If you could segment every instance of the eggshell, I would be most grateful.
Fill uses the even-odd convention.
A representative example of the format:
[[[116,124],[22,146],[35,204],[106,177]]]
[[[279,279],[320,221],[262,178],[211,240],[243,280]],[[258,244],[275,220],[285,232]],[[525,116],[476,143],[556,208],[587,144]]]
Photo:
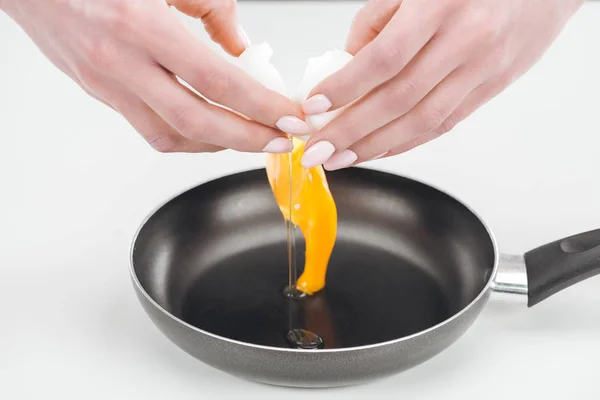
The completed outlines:
[[[269,89],[288,97],[297,103],[306,100],[312,89],[327,77],[343,68],[353,57],[347,52],[337,49],[327,51],[322,55],[308,60],[303,78],[297,91],[292,96],[281,75],[270,62],[273,52],[271,46],[267,43],[262,43],[251,46],[243,52],[237,60],[237,65],[249,75]],[[330,112],[306,117],[306,121],[315,131],[321,129],[346,109],[350,104]],[[299,138],[306,141],[310,135],[305,135]]]

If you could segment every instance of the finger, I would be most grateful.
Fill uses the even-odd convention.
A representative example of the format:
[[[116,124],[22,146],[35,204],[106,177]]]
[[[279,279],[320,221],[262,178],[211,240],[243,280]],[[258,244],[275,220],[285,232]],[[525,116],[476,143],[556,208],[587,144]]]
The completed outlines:
[[[169,4],[175,7],[180,11],[194,18],[198,18],[202,20],[208,33],[213,41],[221,45],[223,49],[233,56],[239,56],[250,44],[248,37],[238,23],[236,0],[168,0]]]
[[[401,154],[408,151],[425,144],[441,136],[442,134],[437,132],[434,130],[413,139],[389,151],[383,158],[385,158]]]
[[[357,99],[398,74],[433,36],[441,23],[441,16],[440,9],[447,2],[432,2],[425,10],[418,1],[413,2],[405,2],[398,12],[393,16],[386,28],[372,41],[359,51],[353,59],[341,69],[318,84],[311,92],[307,101],[313,96],[319,94],[325,96],[329,101],[322,104],[331,104],[330,111],[343,106]],[[317,110],[317,114],[328,110]]]
[[[85,91],[96,99],[107,105],[122,115],[145,140],[151,146],[156,150],[163,153],[178,152],[196,153],[201,152],[216,152],[224,149],[218,146],[188,139],[180,135],[167,123],[150,108],[147,104],[116,81],[96,73],[92,75],[87,73],[85,81],[79,82]]]
[[[496,86],[494,83],[486,83],[472,91],[454,111],[444,120],[442,124],[433,131],[440,135],[449,132],[461,122],[494,97],[504,89]]]
[[[133,92],[140,96],[155,112],[180,134],[186,138],[240,151],[251,152],[267,151],[277,153],[283,153],[291,150],[291,143],[282,132],[253,121],[249,121],[222,108],[208,103],[202,99],[193,92],[179,83],[175,78],[160,67],[156,66],[147,70],[139,71],[137,77],[130,82]]]
[[[370,160],[382,154],[411,142],[418,143],[421,137],[430,133],[440,126],[479,82],[479,78],[474,79],[472,69],[461,67],[453,72],[443,81],[415,107],[408,113],[372,133],[359,141],[349,148],[332,156],[324,165],[325,169],[332,170],[346,167],[350,165]]]
[[[346,44],[346,51],[351,54],[354,55],[375,38],[384,28],[397,11],[403,0],[370,0],[366,5],[359,10],[352,23]]]
[[[511,69],[506,69],[495,78],[480,85],[471,92],[457,108],[454,112],[449,115],[445,120],[435,131],[441,134],[449,132],[458,124],[475,112],[479,108],[484,105],[513,83],[519,76],[527,70],[525,64],[521,62],[515,65],[512,63],[516,59],[520,59],[520,55],[516,55],[502,63],[506,65],[511,65]]]
[[[517,54],[507,57],[500,51],[495,51],[486,60],[481,63],[482,67],[493,65],[499,66],[505,72],[498,73],[497,77],[479,85],[471,91],[449,116],[444,121],[439,127],[428,133],[411,141],[406,142],[399,146],[374,158],[385,158],[403,153],[428,142],[450,131],[461,122],[500,93],[513,82],[527,68],[520,65],[514,68],[513,61],[521,57]],[[511,69],[506,69],[507,64],[513,66]]]
[[[456,29],[445,35],[435,35],[405,68],[394,78],[380,86],[351,106],[311,138],[307,144],[307,150],[315,143],[321,141],[329,141],[337,151],[342,151],[369,134],[408,112],[422,100],[429,92],[462,63],[477,49],[482,40],[475,35],[464,36],[463,29]],[[473,70],[474,74],[481,76],[483,71]]]
[[[429,142],[437,138],[442,135],[434,130],[434,131],[428,133],[420,136],[413,140],[405,143],[400,146],[388,151],[378,155],[367,161],[371,161],[388,158],[405,152],[420,146]]]
[[[426,134],[422,135],[391,150],[384,153],[378,155],[367,161],[373,161],[375,160],[388,158],[403,153],[427,143],[442,135],[438,133],[433,131]]]
[[[128,95],[128,100],[123,97],[118,110],[145,140],[154,149],[162,153],[172,153],[177,152],[190,153],[213,152],[224,150],[225,148],[211,144],[189,139],[182,136],[178,133],[146,104],[141,99],[137,98],[133,95]]]
[[[289,99],[267,88],[249,76],[236,66],[217,55],[204,44],[196,38],[176,19],[164,18],[164,21],[155,21],[158,26],[153,37],[150,50],[154,59],[167,69],[188,83],[203,96],[214,102],[236,111],[262,124],[272,127],[278,127],[287,133],[294,134],[306,134],[310,132],[309,126],[302,120],[303,116],[296,105]]]

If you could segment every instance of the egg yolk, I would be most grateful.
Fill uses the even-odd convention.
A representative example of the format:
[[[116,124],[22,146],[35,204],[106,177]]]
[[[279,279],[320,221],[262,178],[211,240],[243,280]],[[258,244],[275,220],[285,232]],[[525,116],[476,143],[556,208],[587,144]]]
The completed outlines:
[[[300,162],[305,146],[304,141],[293,138],[294,147],[291,153],[267,155],[266,172],[276,201],[285,219],[300,228],[304,237],[306,245],[306,250],[304,271],[297,281],[296,288],[301,291],[310,295],[324,288],[328,263],[335,243],[337,230],[337,209],[332,195],[322,166],[305,169]],[[290,165],[292,181],[290,189]],[[292,207],[290,219],[290,204]]]

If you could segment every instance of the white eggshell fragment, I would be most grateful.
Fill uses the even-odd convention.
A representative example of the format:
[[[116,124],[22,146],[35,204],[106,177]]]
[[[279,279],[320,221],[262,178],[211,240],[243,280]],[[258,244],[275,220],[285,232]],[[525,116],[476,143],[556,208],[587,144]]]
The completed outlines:
[[[236,63],[242,70],[269,89],[274,91],[286,97],[290,96],[289,92],[281,76],[275,67],[271,64],[270,59],[273,53],[273,51],[269,44],[265,43],[249,46],[238,58]]]
[[[346,65],[352,58],[352,55],[344,51],[334,49],[326,52],[322,56],[310,58],[307,63],[306,69],[297,94],[297,99],[301,101],[306,100],[313,88],[330,75],[336,72]]]
[[[281,75],[269,61],[274,51],[266,42],[248,47],[237,60],[237,65],[249,75],[270,89],[290,98],[289,92],[284,82]],[[313,88],[330,75],[336,72],[346,65],[354,57],[347,52],[337,49],[326,51],[322,56],[309,58],[299,89],[291,98],[294,102],[299,103],[306,100]],[[306,117],[306,121],[313,130],[319,130],[345,110],[349,105],[333,111]],[[310,135],[299,137],[303,140],[307,140]]]
[[[327,52],[322,56],[309,59],[301,85],[297,95],[297,100],[300,101],[306,100],[313,88],[330,75],[338,71],[342,68],[352,59],[352,55],[344,51],[334,49]],[[306,121],[313,130],[320,130],[332,120],[344,111],[347,106],[322,114],[307,116]]]

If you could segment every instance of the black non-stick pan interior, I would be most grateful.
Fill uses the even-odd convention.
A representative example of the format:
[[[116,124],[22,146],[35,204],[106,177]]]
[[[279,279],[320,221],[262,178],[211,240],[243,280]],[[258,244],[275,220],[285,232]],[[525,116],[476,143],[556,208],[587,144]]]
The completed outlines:
[[[228,176],[200,185],[171,200],[151,216],[140,231],[134,245],[133,256],[134,272],[144,290],[164,309],[187,323],[214,334],[248,343],[277,347],[290,347],[285,337],[290,327],[308,329],[324,338],[325,348],[341,348],[368,345],[400,338],[426,329],[443,321],[467,306],[484,288],[494,267],[494,247],[490,235],[479,219],[460,202],[433,188],[406,178],[367,169],[351,168],[327,174],[328,180],[338,208],[338,233],[328,272],[326,289],[316,295],[297,300],[286,299],[281,293],[288,282],[288,268],[285,224],[268,185],[265,170],[256,170]],[[298,233],[296,242],[299,246],[297,264],[302,271],[304,242]]]

